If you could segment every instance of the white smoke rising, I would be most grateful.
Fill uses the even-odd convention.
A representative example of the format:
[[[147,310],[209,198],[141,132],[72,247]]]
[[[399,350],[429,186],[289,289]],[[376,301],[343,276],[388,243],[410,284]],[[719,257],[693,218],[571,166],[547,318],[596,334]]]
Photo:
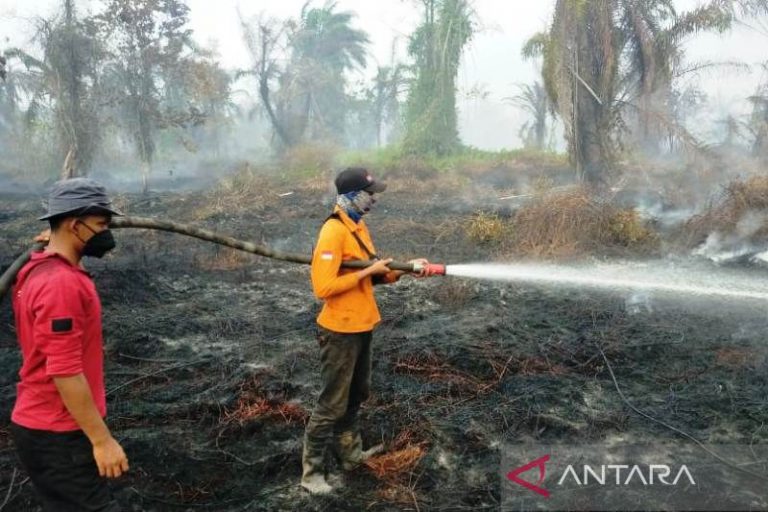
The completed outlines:
[[[716,263],[724,263],[741,259],[750,258],[754,261],[768,261],[764,246],[757,246],[750,240],[759,230],[765,226],[768,216],[767,212],[757,211],[749,211],[739,220],[733,233],[729,234],[724,234],[716,231],[711,233],[700,247],[693,251],[693,255],[706,258]]]

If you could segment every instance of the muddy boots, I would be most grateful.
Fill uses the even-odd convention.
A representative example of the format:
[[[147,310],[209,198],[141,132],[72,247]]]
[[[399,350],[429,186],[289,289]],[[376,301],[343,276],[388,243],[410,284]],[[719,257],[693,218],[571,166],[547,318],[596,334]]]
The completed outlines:
[[[304,446],[302,458],[302,471],[301,486],[312,494],[329,494],[333,489],[330,484],[326,481],[325,474],[325,457],[327,444],[325,439],[317,439],[305,432],[304,441]]]
[[[304,440],[304,448],[302,458],[302,473],[301,486],[312,494],[328,494],[334,489],[326,478],[326,450],[328,446],[325,439],[318,439],[310,434],[305,433]],[[334,436],[332,451],[338,463],[344,471],[354,470],[370,457],[378,453],[383,449],[383,445],[377,445],[367,450],[362,449],[363,443],[359,432],[345,431]]]
[[[325,476],[325,457],[328,447],[337,453],[344,469],[356,467],[365,459],[357,422],[359,407],[369,395],[371,367],[371,333],[342,334],[320,329],[318,339],[321,349],[321,368],[322,390],[306,428],[302,461],[303,471],[301,485],[313,494],[329,493],[332,489]]]
[[[357,467],[370,457],[382,451],[383,445],[377,445],[365,451],[362,449],[363,443],[359,432],[350,431],[346,431],[336,435],[335,453],[340,464],[344,471],[350,471]]]

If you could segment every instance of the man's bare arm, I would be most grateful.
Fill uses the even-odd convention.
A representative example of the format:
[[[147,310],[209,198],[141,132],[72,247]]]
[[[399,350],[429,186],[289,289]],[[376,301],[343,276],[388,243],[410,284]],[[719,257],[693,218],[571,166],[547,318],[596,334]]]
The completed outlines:
[[[95,405],[88,383],[83,373],[68,377],[54,377],[54,382],[65,406],[93,445],[93,454],[101,476],[116,478],[129,469],[127,458],[121,446],[113,437]]]

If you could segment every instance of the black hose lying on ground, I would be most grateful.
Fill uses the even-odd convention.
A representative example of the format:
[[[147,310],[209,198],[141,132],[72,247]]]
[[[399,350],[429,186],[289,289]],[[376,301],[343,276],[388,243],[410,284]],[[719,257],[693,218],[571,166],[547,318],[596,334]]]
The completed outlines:
[[[311,263],[311,255],[279,251],[269,247],[239,240],[229,236],[221,235],[209,230],[170,221],[138,217],[117,217],[112,220],[111,227],[117,229],[127,228],[150,229],[176,233],[215,243],[246,252],[270,258],[289,262],[305,264]],[[25,263],[29,260],[32,252],[41,250],[45,245],[41,243],[37,243],[16,259],[0,278],[0,301],[14,282],[16,276]],[[374,263],[369,260],[342,261],[342,267],[364,269]],[[388,265],[389,269],[410,272],[414,271],[414,266],[410,263],[393,262]]]

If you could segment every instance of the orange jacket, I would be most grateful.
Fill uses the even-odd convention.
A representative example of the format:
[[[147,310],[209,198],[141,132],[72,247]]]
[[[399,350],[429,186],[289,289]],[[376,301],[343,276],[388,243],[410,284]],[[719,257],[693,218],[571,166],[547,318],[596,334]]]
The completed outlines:
[[[366,260],[370,257],[360,246],[351,232],[355,232],[370,251],[375,254],[375,249],[364,221],[356,223],[337,205],[333,211],[339,215],[339,220],[329,219],[321,228],[311,264],[311,279],[315,295],[324,301],[324,305],[317,319],[319,325],[329,330],[342,333],[356,333],[370,331],[380,322],[381,318],[373,293],[373,280],[371,275],[360,280],[356,274],[360,269],[347,269],[340,266],[342,261],[351,260]],[[393,272],[383,277],[382,282],[393,282],[397,280]]]

